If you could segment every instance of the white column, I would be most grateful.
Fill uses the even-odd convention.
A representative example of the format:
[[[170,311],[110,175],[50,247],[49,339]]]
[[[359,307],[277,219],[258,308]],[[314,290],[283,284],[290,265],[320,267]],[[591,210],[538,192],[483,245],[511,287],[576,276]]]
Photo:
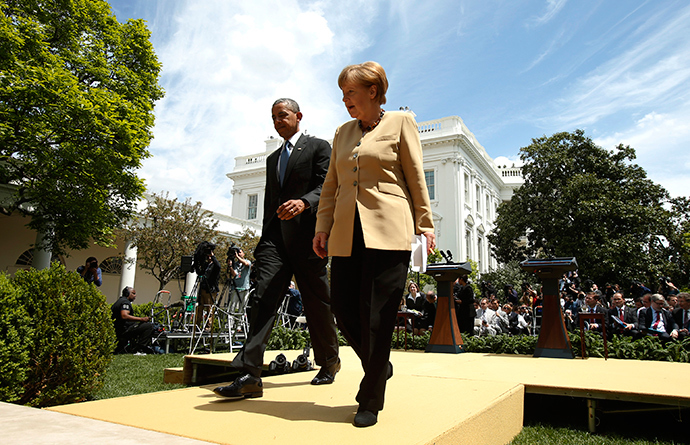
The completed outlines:
[[[133,246],[130,240],[125,240],[125,246],[123,262],[120,280],[119,290],[123,289],[127,286],[134,287],[136,275],[137,252],[137,248]]]
[[[45,237],[43,232],[38,232],[36,238],[35,246],[33,250],[32,267],[38,270],[50,268],[50,261],[52,256],[52,252],[46,247],[41,247],[43,243]]]

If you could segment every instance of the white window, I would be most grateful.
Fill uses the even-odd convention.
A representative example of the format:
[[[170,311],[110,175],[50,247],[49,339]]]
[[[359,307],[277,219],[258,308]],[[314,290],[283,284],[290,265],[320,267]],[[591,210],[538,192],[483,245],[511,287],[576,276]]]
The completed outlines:
[[[476,207],[475,209],[478,214],[480,211],[480,189],[479,185],[476,185],[475,190],[475,195]]]
[[[465,202],[469,207],[470,195],[470,189],[469,191],[470,184],[469,177],[467,173],[465,173],[464,176],[464,194]]]
[[[257,194],[248,195],[247,220],[253,220],[257,218],[257,214],[258,196]]]
[[[429,170],[424,172],[425,175],[425,179],[429,195],[429,197],[431,201],[435,200],[435,174],[434,170]]]

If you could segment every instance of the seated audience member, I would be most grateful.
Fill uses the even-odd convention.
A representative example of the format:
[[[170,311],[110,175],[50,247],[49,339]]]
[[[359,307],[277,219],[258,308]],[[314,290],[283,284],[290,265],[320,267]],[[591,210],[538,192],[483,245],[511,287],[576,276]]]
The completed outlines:
[[[613,294],[612,299],[613,307],[608,310],[607,325],[607,333],[610,338],[614,333],[620,335],[630,336],[636,339],[641,336],[640,332],[637,328],[638,319],[636,309],[628,306],[622,293],[618,292]],[[616,317],[624,324],[621,324],[612,317]]]
[[[422,311],[423,307],[422,307],[425,299],[425,295],[421,293],[417,284],[411,281],[408,286],[408,293],[405,298],[405,302],[407,309]]]
[[[639,320],[641,313],[642,310],[650,307],[651,305],[651,293],[647,293],[635,300],[636,302],[638,320]]]
[[[654,294],[650,296],[651,304],[649,308],[642,309],[638,318],[638,329],[651,336],[657,336],[663,343],[667,342],[671,339],[678,339],[678,327],[671,313],[664,308],[665,301],[663,296],[659,294]]]
[[[432,330],[435,321],[437,296],[433,291],[427,291],[423,305],[422,314],[418,322],[419,331],[423,332],[426,330]]]
[[[678,326],[679,340],[688,337],[690,328],[690,293],[682,292],[677,295],[678,299],[678,307],[673,312],[673,316],[674,320]]]
[[[510,303],[503,304],[503,311],[507,314],[508,318],[509,328],[509,333],[512,335],[520,335],[529,333],[529,328],[528,324],[522,315],[518,313],[518,311],[514,310],[514,306]]]
[[[581,291],[578,291],[575,295],[575,299],[573,300],[572,309],[571,309],[573,314],[576,314],[580,312],[585,305],[585,293]]]
[[[92,283],[99,287],[102,285],[102,272],[98,264],[98,260],[94,257],[88,257],[84,265],[78,267],[76,271],[77,271],[87,283]]]
[[[665,297],[669,307],[667,309],[672,312],[678,307],[678,297],[676,294],[672,294]]]
[[[599,294],[595,291],[590,291],[585,296],[585,306],[581,308],[579,313],[576,314],[575,326],[580,327],[579,315],[584,313],[595,314],[606,314],[605,310],[599,303]],[[600,332],[603,330],[601,324],[598,320],[585,321],[584,328],[586,330],[590,330]]]
[[[120,298],[111,306],[112,317],[114,321],[115,330],[118,343],[115,351],[116,353],[125,352],[128,341],[132,347],[133,352],[146,353],[155,353],[151,347],[153,330],[153,326],[149,321],[150,317],[135,317],[132,303],[136,297],[136,290],[127,285],[123,290]]]
[[[518,307],[518,314],[521,315],[526,322],[530,327],[532,326],[533,318],[530,308],[525,305],[522,305]]]
[[[497,298],[491,298],[489,306],[496,314],[495,323],[497,327],[497,333],[509,333],[509,324],[508,315],[501,307]]]
[[[496,312],[489,307],[489,303],[486,298],[481,298],[480,304],[481,314],[479,318],[479,325],[474,327],[474,334],[480,336],[496,335],[500,330],[497,324],[499,322],[496,320],[497,316]]]

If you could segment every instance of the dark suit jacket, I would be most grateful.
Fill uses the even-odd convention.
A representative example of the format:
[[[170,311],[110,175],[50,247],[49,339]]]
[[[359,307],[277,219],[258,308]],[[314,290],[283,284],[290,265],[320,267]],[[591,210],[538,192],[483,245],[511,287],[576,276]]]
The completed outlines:
[[[636,328],[638,323],[637,311],[636,309],[628,306],[623,306],[624,312],[622,321],[626,323],[635,325]],[[616,307],[608,310],[607,323],[607,329],[609,329],[613,332],[618,332],[621,328],[618,324],[613,321],[612,316],[616,316],[620,318],[619,315],[618,308]]]
[[[579,328],[579,322],[580,324],[579,317],[580,313],[590,313],[590,308],[586,304],[580,308],[580,312],[577,313],[574,320],[575,326]],[[601,305],[597,304],[594,309],[594,313],[603,314],[605,315],[604,323],[606,323],[607,314],[607,310]],[[595,323],[601,325],[601,322],[597,320],[593,320],[589,323]],[[601,332],[602,330],[601,326],[595,331]]]
[[[690,319],[687,324],[686,322],[684,325],[684,314],[683,309],[679,307],[674,310],[672,314],[674,320],[678,326],[678,329],[689,329],[690,323]]]
[[[640,310],[639,319],[638,323],[639,329],[646,328],[651,328],[653,321],[653,311],[651,307]],[[666,332],[669,334],[675,329],[679,328],[670,312],[664,309],[661,310],[662,316]]]
[[[282,187],[278,177],[278,161],[283,146],[269,155],[266,162],[267,174],[266,192],[264,202],[263,230],[273,229],[279,224],[285,246],[289,250],[298,245],[302,251],[305,245],[313,254],[311,241],[315,234],[316,215],[323,182],[329,166],[331,148],[327,141],[302,134],[293,147],[288,163],[284,182]],[[309,208],[300,214],[289,220],[280,220],[277,216],[276,212],[279,206],[290,199],[301,199],[309,203]]]

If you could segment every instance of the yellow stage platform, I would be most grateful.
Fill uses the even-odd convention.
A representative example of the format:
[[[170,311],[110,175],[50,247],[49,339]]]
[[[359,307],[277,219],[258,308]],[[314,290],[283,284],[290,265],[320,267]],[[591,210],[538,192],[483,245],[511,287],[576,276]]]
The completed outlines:
[[[690,370],[690,365],[685,364],[620,360],[535,358],[527,356],[479,354],[426,354],[422,352],[392,351],[394,374],[387,387],[385,408],[379,415],[379,423],[373,427],[361,429],[351,426],[357,406],[354,399],[362,373],[357,357],[350,348],[341,348],[343,366],[333,385],[313,386],[308,383],[316,372],[297,373],[264,378],[264,398],[234,401],[218,398],[211,391],[215,384],[170,391],[55,407],[50,410],[214,443],[243,444],[290,443],[295,442],[341,444],[506,444],[521,431],[523,420],[524,393],[529,392],[593,398],[650,402],[676,406],[690,406],[690,388],[679,388],[678,378]],[[194,358],[223,365],[235,354],[213,354]],[[292,361],[301,351],[286,351],[287,358]],[[572,388],[572,382],[586,382],[588,387]],[[639,375],[654,376],[641,385]],[[275,357],[277,351],[267,351],[267,361]],[[596,375],[597,379],[586,379],[586,375]]]

